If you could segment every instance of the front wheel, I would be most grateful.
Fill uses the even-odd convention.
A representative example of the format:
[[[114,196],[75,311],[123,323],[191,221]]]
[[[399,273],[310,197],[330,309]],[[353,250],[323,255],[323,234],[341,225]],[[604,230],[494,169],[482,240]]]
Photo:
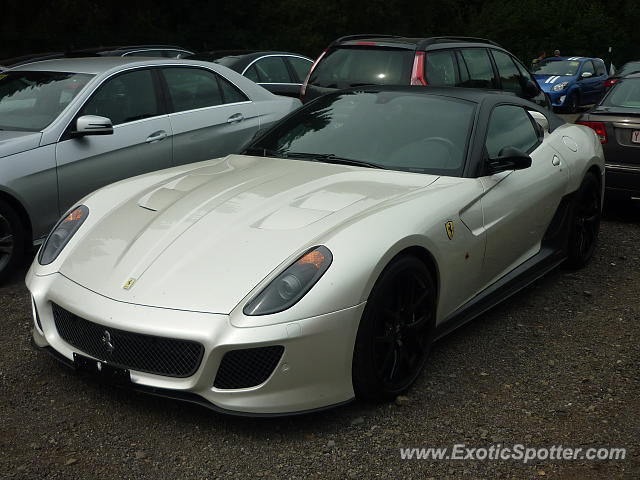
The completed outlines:
[[[601,215],[601,188],[594,174],[589,172],[585,177],[580,187],[576,192],[572,202],[571,211],[571,221],[568,242],[568,253],[567,264],[573,268],[582,268],[587,264],[593,255],[596,246],[599,230]]]
[[[576,92],[572,92],[566,102],[567,107],[566,108],[567,113],[577,113],[578,110],[580,105],[580,100],[579,96]]]
[[[429,354],[435,330],[436,296],[435,283],[429,270],[423,262],[415,257],[406,255],[397,258],[388,265],[378,279],[370,295],[361,320],[357,335],[352,366],[353,386],[357,397],[365,400],[374,401],[390,400],[410,387],[421,371]]]
[[[5,279],[22,256],[24,252],[25,243],[26,243],[24,230],[17,213],[7,204],[0,199],[0,280]]]

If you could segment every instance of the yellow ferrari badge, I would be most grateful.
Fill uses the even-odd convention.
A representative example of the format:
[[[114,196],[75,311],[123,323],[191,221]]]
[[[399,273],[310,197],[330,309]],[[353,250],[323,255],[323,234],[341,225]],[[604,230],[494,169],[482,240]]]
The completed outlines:
[[[452,221],[447,221],[445,225],[445,229],[448,237],[450,240],[453,238],[454,234],[454,225]]]
[[[132,287],[136,280],[137,279],[131,278],[128,280],[127,280],[123,286],[123,289],[128,290]]]

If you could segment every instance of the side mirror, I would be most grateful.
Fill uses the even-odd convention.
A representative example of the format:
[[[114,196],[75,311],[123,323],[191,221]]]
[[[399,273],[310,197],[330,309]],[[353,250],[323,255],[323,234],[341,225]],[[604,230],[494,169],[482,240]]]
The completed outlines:
[[[504,147],[499,153],[498,157],[490,159],[487,161],[490,172],[494,174],[505,171],[526,169],[530,167],[532,163],[531,157],[515,147]]]
[[[594,75],[590,72],[584,72],[581,74],[581,78],[588,78],[593,76]]]
[[[71,135],[76,137],[90,135],[109,135],[113,134],[113,128],[111,120],[105,117],[90,115],[85,115],[79,117],[76,121],[76,126],[75,130],[71,131]]]
[[[537,84],[530,79],[526,79],[523,90],[525,95],[529,98],[532,98],[539,94],[539,89],[537,85]]]

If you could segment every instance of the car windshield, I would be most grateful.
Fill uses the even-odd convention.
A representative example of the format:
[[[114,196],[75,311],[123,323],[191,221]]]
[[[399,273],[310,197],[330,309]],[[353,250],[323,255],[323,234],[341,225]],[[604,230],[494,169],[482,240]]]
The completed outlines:
[[[625,64],[621,67],[619,71],[618,70],[615,75],[622,76],[637,72],[640,72],[640,61],[638,62],[629,62]]]
[[[55,72],[25,71],[0,73],[0,129],[7,130],[32,131],[40,131],[52,122],[84,87],[93,75],[86,74]]]
[[[576,75],[580,66],[580,62],[571,60],[561,60],[545,59],[533,66],[534,74],[547,75],[572,76]]]
[[[411,50],[392,48],[338,48],[328,52],[315,68],[309,80],[309,84],[327,88],[344,88],[363,85],[408,85],[410,81],[411,70],[415,51]]]
[[[402,91],[351,91],[327,95],[309,104],[254,143],[245,153],[249,154],[353,165],[423,173],[457,176],[462,174],[469,136],[476,104],[471,102],[443,96]]]
[[[640,78],[628,78],[622,80],[614,85],[614,87],[610,94],[606,96],[603,102],[603,105],[608,106],[640,109]]]

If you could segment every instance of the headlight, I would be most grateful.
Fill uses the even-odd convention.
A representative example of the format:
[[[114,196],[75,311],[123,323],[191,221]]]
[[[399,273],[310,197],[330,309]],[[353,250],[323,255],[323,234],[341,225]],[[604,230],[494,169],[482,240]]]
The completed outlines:
[[[39,254],[38,260],[41,265],[47,265],[51,263],[55,260],[66,245],[87,218],[89,211],[86,206],[81,205],[68,213],[59,221],[47,238]]]
[[[569,82],[562,82],[553,86],[552,89],[555,91],[561,91],[565,89],[569,84]]]
[[[275,313],[288,309],[296,303],[307,293],[326,271],[332,262],[332,254],[325,246],[318,246],[308,251],[284,271],[246,305],[243,311],[245,315],[263,315]]]

